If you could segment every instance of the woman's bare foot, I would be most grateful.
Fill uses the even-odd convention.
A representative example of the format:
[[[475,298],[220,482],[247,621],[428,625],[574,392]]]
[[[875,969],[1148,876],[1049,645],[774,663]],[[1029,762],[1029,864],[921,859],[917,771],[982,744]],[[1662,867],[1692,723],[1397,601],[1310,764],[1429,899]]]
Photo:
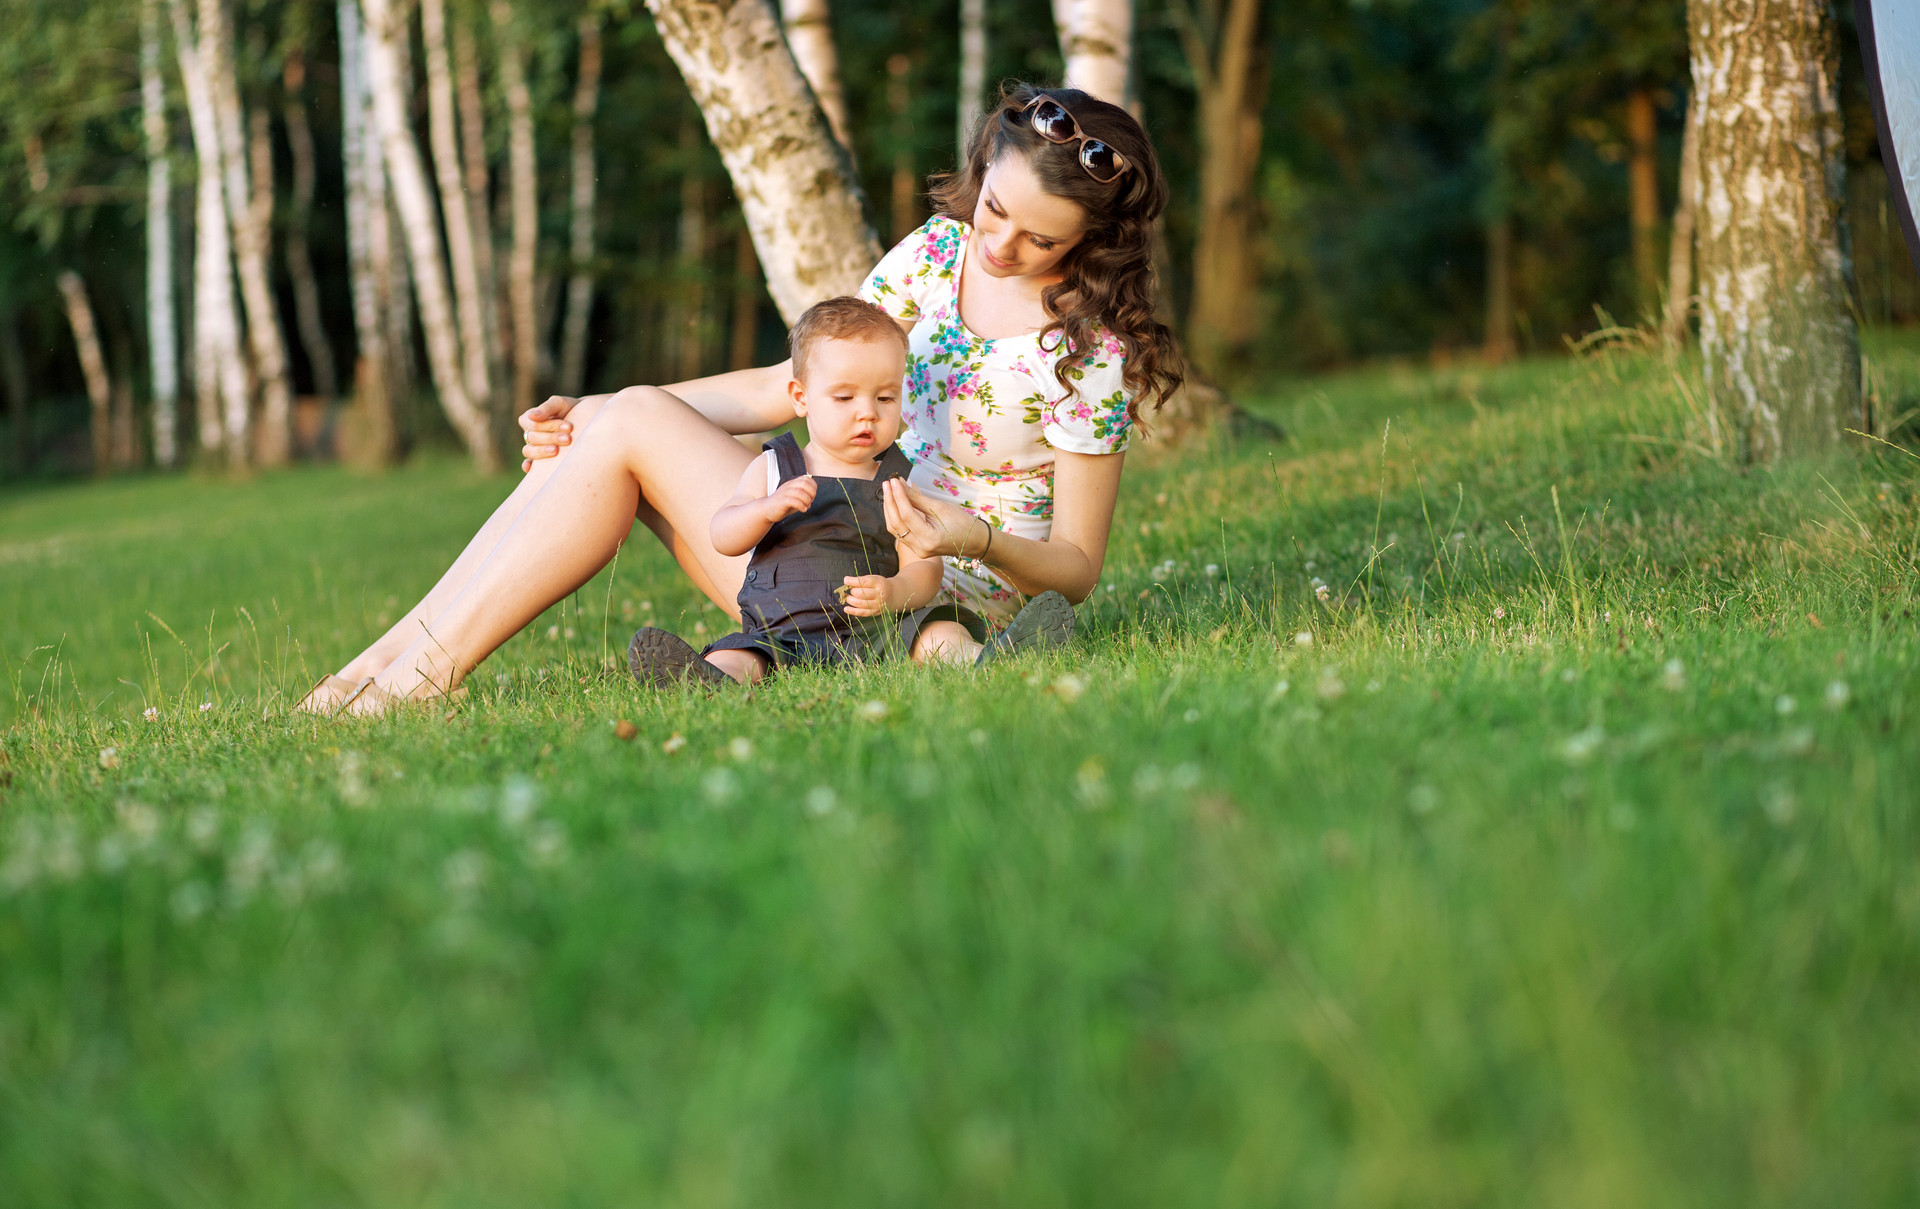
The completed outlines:
[[[328,673],[319,679],[309,692],[294,707],[295,711],[326,715],[331,715],[356,694],[371,678],[357,678],[351,679]]]
[[[375,680],[369,680],[349,698],[339,713],[343,716],[366,717],[382,716],[396,708],[410,705],[453,704],[463,700],[468,694],[468,688],[462,685],[443,693],[430,683],[421,681],[410,694],[398,694],[385,689]]]

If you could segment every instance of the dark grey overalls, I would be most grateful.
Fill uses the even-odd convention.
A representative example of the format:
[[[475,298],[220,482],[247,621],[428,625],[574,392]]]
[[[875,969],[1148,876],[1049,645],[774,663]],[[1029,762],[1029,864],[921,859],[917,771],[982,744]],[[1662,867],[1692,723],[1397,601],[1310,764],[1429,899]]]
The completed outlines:
[[[957,620],[979,641],[985,641],[987,626],[977,614],[956,604],[934,604],[908,614],[868,618],[848,616],[838,593],[846,576],[873,575],[891,577],[900,571],[895,541],[885,524],[882,484],[891,478],[907,479],[913,463],[893,444],[876,458],[881,468],[872,480],[816,476],[816,495],[811,507],[775,523],[754,550],[738,596],[743,631],[723,637],[701,653],[732,649],[754,650],[766,656],[776,668],[804,662],[835,664],[851,660],[873,660],[909,653],[922,626],[930,620]],[[808,474],[800,447],[792,434],[782,434],[762,446],[774,453],[780,484]]]

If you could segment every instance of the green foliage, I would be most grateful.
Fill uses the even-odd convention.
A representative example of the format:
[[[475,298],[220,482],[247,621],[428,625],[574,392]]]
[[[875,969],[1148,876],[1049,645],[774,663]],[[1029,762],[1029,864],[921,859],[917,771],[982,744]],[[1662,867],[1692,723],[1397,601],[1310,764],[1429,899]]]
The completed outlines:
[[[1692,368],[1629,352],[1488,371],[1377,371],[1284,384],[1259,401],[1294,443],[1133,459],[1106,578],[1072,650],[975,675],[900,667],[784,677],[752,694],[651,696],[605,666],[639,622],[719,628],[650,540],[483,665],[465,704],[368,723],[290,717],[283,706],[428,585],[503,490],[445,462],[374,480],[321,469],[235,482],[135,480],[0,496],[0,602],[12,688],[0,707],[0,1180],[12,1203],[723,1204],[1910,1204],[1920,1189],[1911,1136],[1920,976],[1914,594],[1920,476],[1906,451],[1875,445],[1823,466],[1748,471],[1709,455]],[[1920,343],[1871,344],[1882,404],[1920,400]]]

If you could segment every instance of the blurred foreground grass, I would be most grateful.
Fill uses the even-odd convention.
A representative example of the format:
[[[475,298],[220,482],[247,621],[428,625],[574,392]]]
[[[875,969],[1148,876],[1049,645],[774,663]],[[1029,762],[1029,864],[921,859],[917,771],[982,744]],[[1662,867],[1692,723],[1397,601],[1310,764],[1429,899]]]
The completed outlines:
[[[0,495],[0,627],[10,680],[0,712],[0,1184],[10,1205],[1893,1205],[1920,1201],[1920,751],[1914,617],[1920,462],[1885,445],[1790,470],[1747,470],[1715,456],[1689,371],[1628,353],[1491,370],[1377,371],[1286,385],[1259,403],[1293,439],[1131,464],[1107,576],[1070,651],[974,675],[895,667],[787,677],[751,695],[652,697],[606,669],[637,623],[721,627],[648,540],[482,668],[459,709],[344,725],[287,715],[285,705],[424,590],[508,486],[435,463],[374,480],[312,469],[242,483],[172,478]],[[1882,337],[1870,350],[1883,409],[1920,397],[1920,341]]]

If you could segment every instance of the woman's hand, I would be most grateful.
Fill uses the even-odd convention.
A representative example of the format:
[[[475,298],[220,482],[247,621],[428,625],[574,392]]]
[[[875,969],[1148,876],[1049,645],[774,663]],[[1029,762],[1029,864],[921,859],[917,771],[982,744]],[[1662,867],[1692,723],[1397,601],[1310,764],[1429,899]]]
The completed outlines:
[[[555,396],[519,415],[518,422],[525,434],[523,442],[523,472],[529,471],[534,461],[556,456],[571,440],[572,426],[566,417],[578,402],[576,398]]]
[[[910,559],[949,556],[970,557],[983,553],[985,548],[984,520],[956,505],[933,499],[900,478],[883,483],[883,501],[886,526],[896,539],[903,564]]]

